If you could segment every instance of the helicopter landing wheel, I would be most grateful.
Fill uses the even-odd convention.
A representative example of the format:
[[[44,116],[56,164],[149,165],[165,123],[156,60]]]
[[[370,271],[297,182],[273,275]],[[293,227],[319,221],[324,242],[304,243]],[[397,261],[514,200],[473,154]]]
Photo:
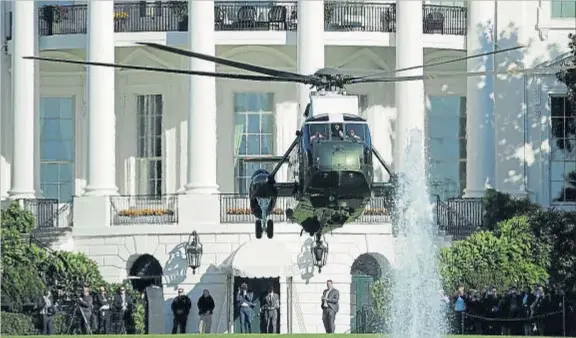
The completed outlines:
[[[270,220],[267,220],[266,228],[266,232],[267,236],[269,239],[273,238],[274,234],[274,224],[273,220],[269,219]]]
[[[256,220],[255,225],[255,234],[257,239],[260,239],[262,236],[263,232],[262,221],[260,220]]]

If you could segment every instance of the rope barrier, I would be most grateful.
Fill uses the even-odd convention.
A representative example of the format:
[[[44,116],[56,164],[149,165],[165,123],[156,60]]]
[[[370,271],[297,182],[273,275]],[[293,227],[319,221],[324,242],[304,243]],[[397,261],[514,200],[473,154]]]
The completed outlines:
[[[463,315],[472,319],[477,319],[486,321],[501,322],[518,322],[529,321],[544,318],[555,315],[560,314],[561,314],[565,311],[556,311],[538,315],[534,316],[519,318],[503,318],[485,317],[477,315],[475,315],[467,313],[463,313]]]

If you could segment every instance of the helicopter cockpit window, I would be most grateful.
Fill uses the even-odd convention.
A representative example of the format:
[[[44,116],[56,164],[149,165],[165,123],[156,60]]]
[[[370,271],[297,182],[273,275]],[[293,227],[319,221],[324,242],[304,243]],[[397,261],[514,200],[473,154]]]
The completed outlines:
[[[345,126],[345,134],[347,139],[359,141],[364,142],[369,144],[369,138],[367,141],[366,132],[366,124],[354,123],[347,123]]]
[[[333,140],[338,139],[344,139],[343,123],[332,123],[331,126],[331,137]]]
[[[326,124],[311,124],[309,125],[310,137],[310,143],[311,143],[315,141],[326,140],[328,137],[328,129]]]

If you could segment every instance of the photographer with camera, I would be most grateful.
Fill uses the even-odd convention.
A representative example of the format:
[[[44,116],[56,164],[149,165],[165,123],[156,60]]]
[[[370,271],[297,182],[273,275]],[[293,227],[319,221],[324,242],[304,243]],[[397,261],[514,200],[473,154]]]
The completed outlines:
[[[35,306],[35,310],[37,310],[41,320],[41,335],[52,335],[53,327],[53,316],[55,313],[55,304],[50,290],[46,290],[43,296],[38,299]]]
[[[93,299],[89,287],[83,287],[82,292],[77,299],[77,303],[80,309],[80,329],[83,335],[91,334],[91,329],[90,325],[92,317],[93,303]]]

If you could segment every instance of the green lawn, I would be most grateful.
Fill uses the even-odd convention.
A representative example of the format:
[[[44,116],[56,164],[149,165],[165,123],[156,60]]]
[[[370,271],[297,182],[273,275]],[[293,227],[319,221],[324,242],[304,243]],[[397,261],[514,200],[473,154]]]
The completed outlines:
[[[328,337],[347,337],[356,336],[364,338],[378,338],[382,337],[381,335],[367,334],[329,334],[331,335],[323,334],[293,334],[289,337],[299,338]],[[244,338],[258,337],[261,338],[268,335],[258,334],[209,334],[209,338],[229,338],[232,336],[238,336]],[[116,335],[93,335],[91,336],[83,336],[86,337],[119,338],[135,337],[136,336]],[[169,337],[174,338],[174,335],[164,334],[166,335],[142,335],[143,338],[167,338]],[[465,335],[467,336],[446,336],[452,338],[473,338],[494,337],[492,336]],[[197,337],[198,334],[181,335],[178,333],[177,337]],[[78,335],[72,336],[54,336],[60,338],[71,338],[84,337]],[[12,336],[15,337],[27,338],[34,337],[46,337],[44,336]],[[506,338],[517,337],[519,336],[497,336],[501,338]]]

